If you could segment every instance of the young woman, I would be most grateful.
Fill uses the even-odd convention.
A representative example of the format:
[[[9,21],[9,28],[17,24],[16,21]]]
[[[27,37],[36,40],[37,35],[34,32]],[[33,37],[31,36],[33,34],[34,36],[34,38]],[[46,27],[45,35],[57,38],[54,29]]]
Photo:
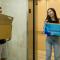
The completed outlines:
[[[46,41],[46,60],[51,60],[52,46],[54,49],[54,59],[56,60],[60,60],[60,42],[58,41],[60,41],[58,36],[49,36],[48,34]],[[49,8],[47,11],[47,16],[45,21],[48,23],[59,23],[59,19],[57,17],[56,12],[54,8]]]

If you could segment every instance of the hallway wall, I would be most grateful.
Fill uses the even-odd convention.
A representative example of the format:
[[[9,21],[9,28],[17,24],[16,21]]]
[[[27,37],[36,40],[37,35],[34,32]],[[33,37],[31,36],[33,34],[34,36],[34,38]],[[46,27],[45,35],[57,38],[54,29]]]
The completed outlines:
[[[3,14],[5,14],[13,17],[14,18],[13,21],[12,36],[11,42],[10,40],[7,44],[7,46],[8,52],[7,50],[8,54],[7,57],[9,58],[6,60],[27,60],[27,15],[28,9],[27,11],[28,7],[28,0],[0,0],[0,6],[2,6],[3,10]]]

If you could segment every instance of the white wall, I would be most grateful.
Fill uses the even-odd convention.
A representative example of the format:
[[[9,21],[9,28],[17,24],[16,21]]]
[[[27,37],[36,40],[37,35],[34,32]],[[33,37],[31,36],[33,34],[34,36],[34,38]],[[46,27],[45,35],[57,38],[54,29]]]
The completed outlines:
[[[3,14],[4,14],[14,17],[13,24],[12,34],[12,38],[10,42],[9,40],[7,47],[8,51],[8,55],[6,56],[8,56],[8,60],[27,60],[27,12],[28,8],[27,10],[28,6],[27,3],[28,5],[28,0],[0,0],[0,5],[2,6],[3,10]]]

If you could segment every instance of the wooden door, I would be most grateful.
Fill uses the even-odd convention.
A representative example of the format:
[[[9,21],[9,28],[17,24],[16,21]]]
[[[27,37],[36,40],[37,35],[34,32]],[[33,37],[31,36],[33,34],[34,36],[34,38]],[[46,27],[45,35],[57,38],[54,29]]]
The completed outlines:
[[[26,53],[28,53],[27,57],[28,56],[27,60],[33,60],[33,0],[28,0],[28,16],[27,29],[27,34],[28,38],[27,42],[28,52]]]
[[[46,35],[44,34],[42,34],[44,25],[44,21],[46,17],[48,7],[49,8],[54,8],[56,11],[58,18],[60,18],[60,8],[59,10],[60,6],[59,8],[60,4],[60,0],[38,0],[37,9],[37,14],[34,14],[37,16],[36,21],[36,27],[35,31],[36,29],[37,40],[36,47],[37,45],[36,50],[37,48],[36,52],[37,50],[37,56],[38,56],[37,60],[45,60],[46,54],[45,56],[46,52]],[[54,59],[53,57],[52,60]],[[35,12],[36,12],[36,11],[35,10]],[[52,52],[52,54],[53,54],[53,53]],[[43,56],[42,57],[42,55],[43,55]]]
[[[48,1],[44,0],[39,0],[38,3],[38,17],[37,21],[38,21],[37,25],[38,29],[37,27],[38,37],[38,49],[45,49],[45,45],[44,47],[45,42],[43,41],[45,41],[45,37],[43,37],[44,35],[41,36],[41,32],[43,31],[44,21],[46,17],[47,9],[50,8],[54,8],[56,10],[58,18],[60,18],[60,8],[59,10],[60,6],[59,8],[60,4],[60,0],[46,0]]]

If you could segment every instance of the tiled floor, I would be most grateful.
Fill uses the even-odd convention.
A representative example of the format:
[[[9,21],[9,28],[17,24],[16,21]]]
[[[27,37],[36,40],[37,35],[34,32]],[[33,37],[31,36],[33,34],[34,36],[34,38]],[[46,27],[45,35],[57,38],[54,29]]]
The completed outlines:
[[[38,60],[46,60],[46,52],[44,51],[38,50]],[[52,53],[52,57],[51,60],[54,60],[54,53]]]

